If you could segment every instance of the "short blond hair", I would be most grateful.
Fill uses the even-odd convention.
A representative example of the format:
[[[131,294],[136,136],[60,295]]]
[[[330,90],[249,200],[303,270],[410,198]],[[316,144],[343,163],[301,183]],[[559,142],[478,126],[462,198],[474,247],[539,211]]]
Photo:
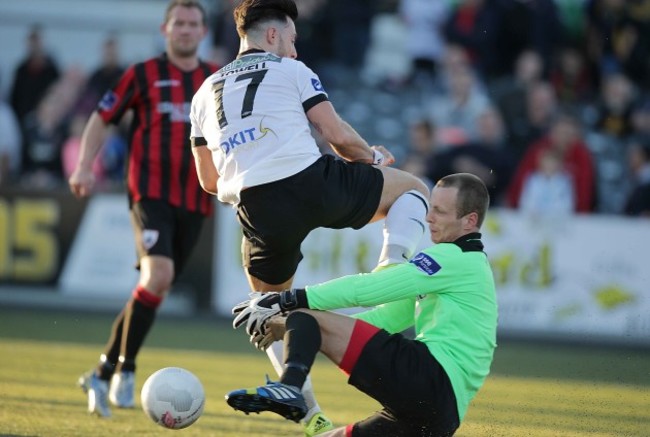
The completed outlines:
[[[457,219],[475,211],[478,215],[477,226],[480,228],[483,222],[490,203],[490,198],[487,188],[484,183],[478,176],[468,173],[456,173],[445,176],[436,183],[436,187],[454,187],[458,189],[457,196]]]

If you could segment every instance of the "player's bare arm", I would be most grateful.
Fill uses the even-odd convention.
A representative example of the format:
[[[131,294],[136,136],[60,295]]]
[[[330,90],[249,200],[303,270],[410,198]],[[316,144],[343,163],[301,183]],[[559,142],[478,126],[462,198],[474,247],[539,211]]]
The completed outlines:
[[[219,178],[219,174],[212,159],[212,153],[207,146],[193,146],[192,151],[196,166],[198,178],[201,186],[206,192],[216,195],[217,193],[217,183]]]
[[[336,154],[349,161],[376,164],[378,156],[377,150],[383,158],[382,165],[389,165],[395,162],[393,155],[383,146],[376,146],[370,147],[366,141],[346,122],[340,118],[332,105],[329,101],[324,101],[312,107],[307,113],[307,117],[319,133],[332,147]]]
[[[93,163],[103,144],[107,129],[107,126],[95,110],[90,117],[88,122],[85,127],[82,136],[78,162],[74,170],[69,179],[69,185],[72,192],[75,196],[80,197],[88,196],[92,191],[95,181],[95,177],[92,169]]]

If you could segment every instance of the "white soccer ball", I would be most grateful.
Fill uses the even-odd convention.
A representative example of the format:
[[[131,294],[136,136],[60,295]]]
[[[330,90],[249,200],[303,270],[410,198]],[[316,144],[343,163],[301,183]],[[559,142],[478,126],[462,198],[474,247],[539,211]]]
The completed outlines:
[[[141,396],[141,402],[144,412],[157,424],[168,429],[181,429],[192,425],[201,415],[204,409],[205,401],[204,389],[199,379],[192,373],[186,369],[175,367],[168,367],[159,370],[149,376],[142,387]]]

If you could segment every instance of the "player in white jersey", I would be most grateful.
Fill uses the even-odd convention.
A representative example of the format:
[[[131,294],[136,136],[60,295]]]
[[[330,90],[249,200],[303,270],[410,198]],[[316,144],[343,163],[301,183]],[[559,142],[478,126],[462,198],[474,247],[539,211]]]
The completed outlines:
[[[422,181],[409,173],[387,166],[395,162],[392,154],[382,146],[370,146],[353,128],[338,116],[316,74],[297,59],[295,47],[297,10],[294,0],[243,0],[233,12],[240,38],[240,53],[236,59],[208,78],[193,98],[191,111],[193,152],[201,186],[221,201],[235,206],[244,235],[242,247],[245,271],[252,290],[264,292],[289,289],[301,258],[300,245],[311,230],[319,227],[356,229],[376,220],[385,219],[383,249],[378,263],[379,267],[409,260],[426,228],[425,219],[428,207],[428,189]],[[305,418],[308,423],[307,434],[313,422],[323,418],[308,381],[303,388],[310,411]],[[278,373],[283,371],[282,344],[277,342],[267,351]],[[321,154],[310,132],[310,123],[338,156]]]
[[[317,76],[301,62],[257,50],[250,50],[217,72],[206,81],[195,96],[192,109],[192,116],[195,121],[193,136],[205,138],[219,176],[216,193],[221,202],[239,204],[241,188],[260,185],[289,177],[305,169],[322,156],[311,132],[305,111],[328,99]]]

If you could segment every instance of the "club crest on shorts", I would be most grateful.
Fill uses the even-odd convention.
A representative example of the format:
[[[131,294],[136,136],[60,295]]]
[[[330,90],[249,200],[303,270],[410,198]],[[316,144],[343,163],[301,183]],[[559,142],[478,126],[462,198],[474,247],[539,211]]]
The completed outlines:
[[[142,244],[146,250],[150,249],[157,243],[159,236],[159,231],[152,229],[144,229],[142,233]]]
[[[420,252],[415,256],[411,259],[410,263],[414,264],[417,268],[425,273],[430,276],[436,274],[442,267],[430,256],[422,252]]]

